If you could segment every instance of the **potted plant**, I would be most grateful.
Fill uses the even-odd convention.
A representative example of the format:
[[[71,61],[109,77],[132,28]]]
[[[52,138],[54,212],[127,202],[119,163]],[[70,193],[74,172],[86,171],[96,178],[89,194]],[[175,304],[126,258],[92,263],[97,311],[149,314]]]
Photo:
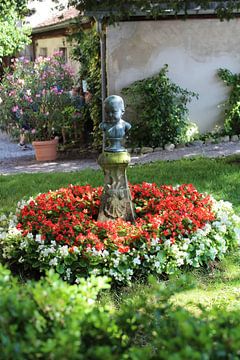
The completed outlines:
[[[12,71],[5,74],[0,90],[0,95],[2,102],[0,107],[1,123],[1,127],[11,133],[17,131],[28,131],[31,140],[36,153],[37,160],[52,160],[56,159],[58,138],[65,123],[65,109],[71,105],[71,99],[69,95],[69,91],[72,87],[73,83],[73,71],[63,61],[62,54],[59,52],[50,57],[46,58],[39,57],[35,62],[31,62],[23,58],[16,59],[13,65]],[[49,144],[53,150],[48,149]]]

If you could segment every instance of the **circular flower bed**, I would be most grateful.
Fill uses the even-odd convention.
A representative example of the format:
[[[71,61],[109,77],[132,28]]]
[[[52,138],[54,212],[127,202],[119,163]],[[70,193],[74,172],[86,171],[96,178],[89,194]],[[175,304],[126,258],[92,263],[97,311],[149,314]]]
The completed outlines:
[[[184,266],[198,267],[217,258],[221,258],[228,248],[236,245],[238,240],[240,219],[234,213],[230,203],[221,201],[218,202],[208,195],[199,193],[190,183],[175,187],[144,183],[130,186],[137,221],[133,224],[120,219],[115,221],[103,222],[96,221],[99,210],[102,188],[93,188],[89,186],[72,186],[45,193],[20,204],[15,215],[8,219],[3,216],[0,220],[0,231],[2,258],[12,263],[22,264],[24,270],[38,269],[40,271],[53,267],[65,279],[71,282],[77,281],[78,277],[92,274],[109,275],[116,281],[126,283],[134,277],[145,276],[150,273],[157,274],[165,273],[170,274],[175,272],[177,268]]]

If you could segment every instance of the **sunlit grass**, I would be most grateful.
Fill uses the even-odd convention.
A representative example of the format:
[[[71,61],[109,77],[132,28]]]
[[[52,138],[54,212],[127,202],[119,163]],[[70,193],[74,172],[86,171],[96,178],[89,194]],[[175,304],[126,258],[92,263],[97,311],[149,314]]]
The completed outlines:
[[[194,313],[200,313],[199,304],[204,307],[209,309],[215,306],[229,310],[233,310],[240,307],[240,250],[235,253],[228,255],[225,259],[218,263],[214,263],[212,269],[193,271],[189,279],[195,283],[194,289],[184,291],[173,296],[171,300],[175,305],[183,306]]]
[[[221,199],[232,202],[236,209],[240,212],[240,162],[231,161],[231,158],[221,159],[212,159],[196,158],[198,159],[161,162],[156,162],[151,164],[134,166],[128,169],[128,178],[130,182],[135,183],[146,181],[147,182],[154,182],[158,184],[171,184],[173,185],[185,183],[191,183],[201,192],[211,193],[217,199]],[[89,169],[79,172],[63,173],[22,174],[7,176],[0,176],[0,210],[5,211],[14,210],[16,203],[24,197],[28,198],[41,192],[45,192],[51,189],[52,190],[71,184],[77,184],[81,185],[90,184],[93,186],[98,186],[103,184],[103,176],[102,171],[91,170]]]

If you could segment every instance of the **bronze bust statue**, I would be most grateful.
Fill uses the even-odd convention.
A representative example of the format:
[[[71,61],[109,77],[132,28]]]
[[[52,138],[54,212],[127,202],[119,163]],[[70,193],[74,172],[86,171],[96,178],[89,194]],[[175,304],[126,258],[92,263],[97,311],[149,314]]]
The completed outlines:
[[[132,126],[127,122],[122,119],[122,116],[125,111],[123,99],[119,96],[115,95],[111,95],[105,99],[104,104],[105,117],[105,121],[100,124],[100,128],[104,131],[106,138],[109,142],[109,146],[104,151],[111,152],[118,152],[127,151],[122,144],[122,140],[127,132]]]

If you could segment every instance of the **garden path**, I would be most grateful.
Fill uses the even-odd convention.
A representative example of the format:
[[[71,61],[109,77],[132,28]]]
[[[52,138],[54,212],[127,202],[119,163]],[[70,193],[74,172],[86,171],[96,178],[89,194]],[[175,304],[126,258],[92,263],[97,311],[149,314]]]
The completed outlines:
[[[18,148],[17,144],[10,141],[6,135],[0,133],[0,175],[5,175],[21,173],[53,172],[67,172],[83,170],[87,168],[98,169],[99,167],[95,160],[90,156],[83,159],[67,160],[60,160],[48,162],[37,162],[34,157],[34,150],[29,150],[23,151]],[[217,144],[210,144],[190,146],[189,147],[177,148],[171,151],[165,150],[157,151],[143,155],[133,155],[131,162],[132,165],[152,162],[160,160],[166,161],[171,160],[177,160],[183,158],[190,158],[198,156],[208,157],[212,158],[221,157],[237,154],[240,155],[240,140],[233,142],[225,142]]]

